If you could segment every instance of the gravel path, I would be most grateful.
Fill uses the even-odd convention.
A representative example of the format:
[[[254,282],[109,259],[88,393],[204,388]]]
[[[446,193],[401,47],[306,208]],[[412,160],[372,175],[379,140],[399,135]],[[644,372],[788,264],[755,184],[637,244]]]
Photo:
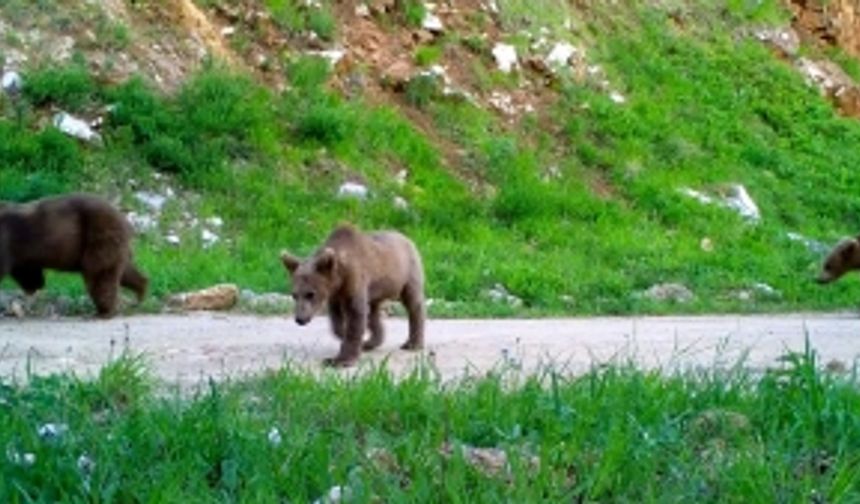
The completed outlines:
[[[788,315],[605,318],[510,320],[433,320],[428,323],[427,348],[422,354],[399,351],[398,346],[406,339],[407,321],[393,318],[386,321],[388,340],[381,349],[363,356],[362,363],[388,358],[389,367],[397,372],[409,369],[420,355],[432,360],[445,378],[457,377],[465,370],[485,371],[504,362],[532,372],[546,362],[578,374],[591,366],[615,360],[632,361],[645,368],[674,369],[733,365],[742,359],[746,366],[756,370],[775,364],[777,358],[789,350],[803,351],[806,337],[819,353],[822,364],[839,361],[849,368],[860,355],[860,318],[855,314],[796,314]],[[286,359],[318,369],[321,358],[334,355],[338,347],[323,316],[308,326],[299,328],[290,318],[211,313],[122,317],[107,321],[76,319],[42,320],[0,320],[0,376],[25,378],[28,371],[39,374],[70,370],[87,377],[124,348],[145,353],[154,372],[169,382],[193,383],[204,377],[234,376],[280,366]]]

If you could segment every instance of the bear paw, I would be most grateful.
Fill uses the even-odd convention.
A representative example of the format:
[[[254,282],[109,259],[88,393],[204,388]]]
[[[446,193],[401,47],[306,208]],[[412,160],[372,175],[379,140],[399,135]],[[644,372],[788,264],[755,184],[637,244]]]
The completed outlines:
[[[358,358],[347,358],[335,357],[333,358],[327,358],[323,360],[323,364],[325,367],[340,368],[345,368],[353,366],[357,362]]]
[[[412,351],[418,351],[423,349],[424,347],[423,343],[414,342],[410,341],[405,342],[400,348],[403,350]]]

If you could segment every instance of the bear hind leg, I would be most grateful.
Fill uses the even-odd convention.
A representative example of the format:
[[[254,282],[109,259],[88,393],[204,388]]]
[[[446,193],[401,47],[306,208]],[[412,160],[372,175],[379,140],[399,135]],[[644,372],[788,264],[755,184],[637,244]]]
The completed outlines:
[[[125,267],[120,278],[120,285],[125,288],[130,290],[135,293],[138,303],[142,302],[147,292],[149,279],[139,271],[133,263],[129,262]]]
[[[407,342],[402,345],[400,349],[409,350],[421,350],[424,346],[424,328],[426,315],[423,288],[419,283],[412,282],[406,286],[401,296],[401,301],[405,308],[408,314],[409,335]]]
[[[115,268],[94,272],[84,272],[84,277],[88,293],[96,308],[98,317],[107,319],[112,317],[118,312],[119,285],[121,273],[120,268]]]

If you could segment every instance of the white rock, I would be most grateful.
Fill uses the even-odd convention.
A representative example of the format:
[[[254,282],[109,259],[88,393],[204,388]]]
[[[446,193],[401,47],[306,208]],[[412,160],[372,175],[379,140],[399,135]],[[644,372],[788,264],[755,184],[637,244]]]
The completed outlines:
[[[50,422],[42,425],[36,430],[40,438],[45,439],[52,439],[57,438],[65,434],[68,430],[68,425],[64,423],[50,423]]]
[[[782,293],[768,284],[761,282],[757,282],[752,285],[753,289],[763,295],[771,297],[781,297]]]
[[[496,284],[486,292],[487,296],[492,302],[507,304],[513,307],[520,307],[522,304],[522,300],[516,296],[509,293],[507,289],[501,284]]]
[[[483,0],[482,5],[483,9],[493,14],[499,14],[499,8],[496,0]]]
[[[7,312],[11,315],[17,318],[24,318],[26,315],[26,310],[21,300],[16,299],[10,302],[7,308]]]
[[[25,467],[29,467],[35,464],[36,460],[35,454],[30,452],[20,453],[10,448],[11,449],[7,449],[7,459],[11,464],[18,465]]]
[[[796,56],[800,48],[800,39],[796,31],[790,27],[779,27],[775,28],[765,28],[759,29],[754,32],[754,36],[760,41],[769,43],[776,47],[789,56]]]
[[[158,222],[157,219],[149,215],[139,214],[135,212],[128,212],[127,218],[136,232],[145,233],[150,231],[156,228]]]
[[[577,48],[567,42],[557,42],[545,59],[545,64],[551,68],[555,68],[567,66],[569,64],[570,60],[577,52]]]
[[[83,473],[88,474],[92,472],[95,468],[96,464],[94,460],[86,454],[84,452],[77,460],[77,465],[79,470]]]
[[[338,197],[351,197],[363,200],[367,198],[369,194],[368,188],[363,184],[352,182],[343,183],[338,190]]]
[[[676,283],[665,283],[661,284],[657,284],[651,287],[642,294],[647,298],[656,301],[673,301],[681,303],[686,303],[692,301],[695,297],[693,293],[684,285]]]
[[[160,212],[167,201],[168,197],[165,195],[149,191],[139,191],[133,194],[135,198],[155,212]]]
[[[685,195],[697,200],[698,201],[703,204],[710,204],[714,202],[714,199],[707,195],[699,191],[689,188],[684,187],[678,190]]]
[[[357,5],[355,9],[355,15],[359,17],[363,17],[365,18],[370,17],[370,9],[366,3],[362,3]]]
[[[761,220],[761,214],[759,209],[756,204],[752,199],[744,186],[739,184],[735,184],[729,187],[729,193],[724,201],[727,206],[738,212],[741,216],[750,221],[757,222]]]
[[[497,43],[492,50],[492,54],[500,71],[505,73],[509,73],[519,66],[516,49],[513,45],[502,43]]]
[[[307,51],[307,55],[317,56],[327,60],[332,67],[336,66],[346,54],[346,51],[342,49],[329,49],[327,50],[319,50]]]
[[[440,33],[444,31],[444,27],[442,22],[440,18],[431,12],[430,12],[428,8],[422,21],[422,28],[432,33]]]
[[[761,220],[760,210],[752,199],[744,186],[739,184],[732,184],[728,189],[726,196],[720,199],[712,197],[694,189],[684,187],[678,190],[683,194],[695,199],[703,204],[711,204],[715,203],[735,211],[748,221],[755,223]]]
[[[181,240],[179,236],[175,233],[171,232],[165,236],[165,241],[169,244],[176,246],[180,244]]]
[[[270,444],[274,446],[279,446],[282,442],[282,437],[278,428],[273,426],[268,433],[267,438]]]
[[[98,133],[91,128],[87,122],[64,112],[58,112],[53,119],[53,125],[67,135],[92,143],[100,143],[102,139]]]
[[[609,96],[612,101],[617,104],[622,104],[626,103],[627,99],[624,95],[617,91],[614,91],[610,92]]]
[[[19,93],[23,86],[23,80],[20,74],[15,71],[10,70],[3,73],[0,83],[4,92],[11,95]]]
[[[408,172],[406,169],[402,169],[396,174],[395,179],[396,183],[400,186],[403,187],[406,183],[408,176]]]
[[[393,204],[395,208],[402,210],[407,210],[409,206],[407,201],[403,198],[400,196],[395,196],[393,199]]]
[[[789,240],[801,243],[811,252],[818,254],[822,254],[826,253],[831,249],[827,245],[819,241],[811,239],[798,233],[792,232],[788,232],[786,235]]]
[[[203,243],[204,248],[209,248],[220,240],[220,237],[216,234],[208,229],[201,229],[201,240]]]
[[[209,225],[218,228],[222,227],[224,222],[223,219],[217,216],[213,216],[213,217],[208,218],[204,221]]]
[[[236,30],[237,29],[233,26],[225,26],[225,27],[221,29],[221,35],[224,37],[229,37],[235,34]]]
[[[338,485],[329,489],[326,495],[314,501],[314,504],[336,504],[348,499],[351,493],[348,488]]]

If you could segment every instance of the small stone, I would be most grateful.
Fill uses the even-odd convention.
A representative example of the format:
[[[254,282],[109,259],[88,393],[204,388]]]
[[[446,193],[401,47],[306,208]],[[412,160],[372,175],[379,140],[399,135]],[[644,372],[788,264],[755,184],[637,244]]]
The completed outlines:
[[[355,9],[355,15],[359,17],[367,18],[371,16],[370,10],[367,4],[363,3],[357,5]]]
[[[617,91],[612,91],[609,96],[612,101],[617,104],[622,104],[626,103],[627,99],[624,95]]]
[[[338,196],[342,198],[355,198],[361,200],[368,198],[369,190],[365,185],[353,182],[347,182],[342,184],[338,190]]]
[[[151,216],[137,213],[135,212],[129,212],[127,215],[127,219],[135,230],[140,233],[146,233],[156,228],[157,224],[157,220]]]
[[[713,242],[710,238],[706,237],[700,241],[700,249],[706,252],[711,252],[714,250],[714,246]]]
[[[47,440],[58,438],[68,432],[68,425],[64,423],[50,423],[50,422],[42,425],[36,430],[40,438]]]
[[[425,15],[422,21],[422,28],[432,33],[437,34],[444,32],[444,27],[442,22],[440,18],[428,10]]]
[[[513,70],[518,67],[518,59],[516,49],[513,45],[498,42],[492,50],[492,54],[496,62],[498,69],[504,73],[509,73]]]
[[[53,117],[52,124],[59,130],[69,136],[91,143],[101,143],[102,139],[100,134],[93,130],[87,122],[74,116],[65,112],[59,112]]]
[[[78,468],[83,474],[88,474],[92,473],[96,466],[96,464],[94,460],[86,454],[83,454],[78,458],[77,463]]]
[[[402,169],[396,174],[395,179],[396,183],[401,187],[405,186],[408,176],[408,171],[404,169]]]
[[[400,210],[407,210],[409,206],[407,201],[403,198],[399,196],[395,196],[393,199],[393,203],[394,207]]]
[[[557,42],[547,56],[545,60],[546,65],[551,68],[555,68],[567,66],[570,62],[571,58],[576,54],[577,50],[573,45],[567,42]]]
[[[204,248],[209,248],[220,240],[220,237],[216,234],[208,229],[201,229],[201,240],[203,243]]]
[[[202,310],[226,310],[232,308],[237,302],[239,295],[239,288],[234,284],[219,284],[208,288],[197,291],[178,294],[168,297],[168,305],[172,307],[189,311]]]
[[[268,433],[267,438],[270,444],[274,446],[279,446],[282,442],[282,437],[278,428],[273,426]]]
[[[149,191],[139,191],[134,193],[134,197],[139,201],[152,210],[156,212],[160,212],[167,201],[168,196]]]
[[[21,301],[16,299],[11,302],[8,307],[8,313],[17,318],[24,318],[26,315],[26,311]]]
[[[825,367],[826,371],[835,374],[844,374],[848,372],[848,368],[843,361],[837,359],[833,359],[828,361]]]
[[[665,283],[652,286],[642,294],[647,298],[657,302],[671,301],[681,303],[686,303],[692,301],[695,297],[693,293],[684,285],[676,283]]]
[[[19,93],[23,87],[23,80],[21,76],[18,72],[9,70],[3,73],[0,83],[4,92],[9,95],[15,95]]]

